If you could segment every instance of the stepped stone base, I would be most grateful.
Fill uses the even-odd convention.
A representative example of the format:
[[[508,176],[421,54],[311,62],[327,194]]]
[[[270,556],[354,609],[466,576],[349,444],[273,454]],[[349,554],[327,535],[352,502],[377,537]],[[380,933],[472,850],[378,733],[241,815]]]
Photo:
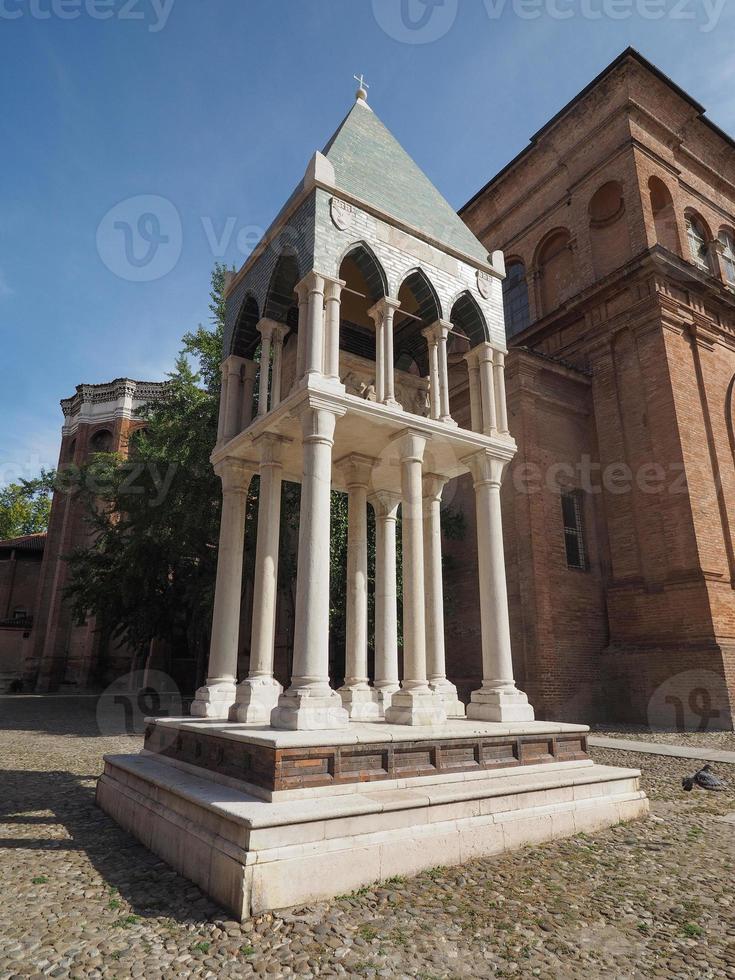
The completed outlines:
[[[240,919],[274,908],[322,900],[398,874],[412,874],[436,865],[447,865],[644,816],[649,801],[639,787],[639,771],[594,765],[583,753],[584,728],[540,723],[506,726],[460,720],[447,724],[443,735],[428,729],[395,732],[396,727],[380,723],[351,725],[347,732],[284,732],[187,719],[183,721],[152,722],[147,744],[158,744],[163,752],[108,757],[97,790],[97,803],[129,832]],[[302,770],[301,782],[288,789],[269,789],[230,775],[221,765],[233,745],[256,756],[283,753],[291,762],[281,772],[281,786],[289,768]],[[392,745],[394,754],[423,752],[422,759],[447,760],[421,776],[414,768],[394,768],[374,779],[365,756],[349,776],[343,764],[351,752],[366,749],[374,767],[385,762],[380,746]],[[218,771],[166,754],[163,734],[169,735],[168,748],[196,728],[200,739],[212,739],[205,756],[223,749]],[[494,742],[516,746],[514,762],[466,768],[469,744],[477,761]],[[334,753],[334,777],[328,782],[303,776],[326,751]],[[578,757],[560,761],[559,745],[575,737]],[[547,761],[537,750],[546,737]]]

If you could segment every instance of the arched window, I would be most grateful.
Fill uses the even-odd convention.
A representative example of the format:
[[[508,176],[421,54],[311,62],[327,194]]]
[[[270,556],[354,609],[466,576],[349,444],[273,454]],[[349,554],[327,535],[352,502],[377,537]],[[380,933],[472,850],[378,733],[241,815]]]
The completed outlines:
[[[565,229],[559,229],[549,235],[540,248],[537,261],[540,284],[540,296],[542,312],[546,315],[558,307],[565,298],[571,294],[574,286],[574,263],[572,254],[570,233]]]
[[[408,275],[400,287],[397,298],[401,304],[394,317],[394,356],[396,369],[424,376],[428,373],[428,347],[421,330],[439,320],[442,314],[438,298],[433,286],[424,272],[418,268]]]
[[[735,236],[731,230],[727,228],[722,228],[719,233],[718,238],[722,247],[721,256],[721,263],[726,282],[731,288],[735,288]]]
[[[505,328],[507,337],[511,337],[525,329],[530,324],[528,289],[524,263],[519,260],[510,260],[506,266],[506,277],[502,285],[504,306]]]
[[[712,269],[709,251],[709,236],[703,221],[693,212],[687,212],[685,216],[689,248],[692,260],[697,267],[706,272],[711,273]]]
[[[93,434],[90,440],[90,451],[94,453],[107,453],[112,451],[112,446],[113,438],[112,433],[108,430],[103,429],[98,431]]]
[[[374,362],[376,358],[375,325],[368,312],[377,301],[386,295],[388,291],[385,273],[373,252],[366,244],[361,243],[351,247],[342,260],[338,275],[345,284],[341,294],[340,321],[340,348]]]
[[[650,201],[657,243],[668,250],[677,254],[680,254],[680,245],[672,196],[666,184],[658,177],[652,176],[648,182]]]
[[[624,199],[621,183],[613,180],[605,183],[597,190],[591,199],[588,208],[590,221],[593,226],[600,226],[611,223],[621,216],[624,210]]]

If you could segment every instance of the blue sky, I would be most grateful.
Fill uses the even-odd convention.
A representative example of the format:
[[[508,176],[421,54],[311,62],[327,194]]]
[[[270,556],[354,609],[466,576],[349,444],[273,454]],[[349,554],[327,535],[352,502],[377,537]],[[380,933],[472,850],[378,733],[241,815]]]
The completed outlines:
[[[0,484],[56,462],[62,417],[58,403],[81,382],[100,382],[120,376],[159,380],[170,369],[184,331],[207,319],[209,272],[217,257],[239,267],[259,228],[265,228],[302,175],[309,158],[331,135],[354,99],[353,73],[365,72],[373,108],[456,208],[526,144],[530,136],[630,43],[706,106],[711,120],[735,133],[735,0],[432,0],[428,8],[423,0],[0,0],[0,82],[4,96],[0,125],[0,360],[3,380],[0,419]],[[150,198],[143,211],[162,214],[163,224],[142,226],[143,239],[174,231],[152,265],[125,265],[120,223],[132,223],[140,195]],[[152,281],[130,281],[151,273]]]

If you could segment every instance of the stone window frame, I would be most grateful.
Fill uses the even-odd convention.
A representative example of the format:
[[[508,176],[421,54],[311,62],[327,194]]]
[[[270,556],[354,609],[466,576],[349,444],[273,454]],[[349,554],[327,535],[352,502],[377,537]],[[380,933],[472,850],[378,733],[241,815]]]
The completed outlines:
[[[718,251],[724,284],[730,289],[735,291],[735,231],[729,226],[724,225],[719,228],[717,239],[719,244]]]
[[[711,234],[707,224],[699,213],[687,207],[684,214],[686,231],[690,260],[699,270],[710,275],[714,275],[714,265],[711,252],[713,243]]]
[[[584,491],[578,488],[562,488],[560,492],[560,499],[565,550],[566,564],[568,569],[576,571],[589,571],[589,562],[587,552],[584,513]],[[570,504],[573,512],[571,516],[567,513],[566,502]],[[576,548],[576,558],[573,550],[572,545]]]
[[[506,277],[502,283],[505,329],[507,338],[511,338],[526,329],[531,323],[529,288],[526,266],[522,259],[514,256],[506,260]],[[514,267],[522,270],[521,275],[514,280],[511,276],[511,271]],[[523,287],[523,295],[518,305],[516,293],[520,293],[520,287]],[[525,319],[521,326],[515,326],[518,319],[523,319],[525,307]]]

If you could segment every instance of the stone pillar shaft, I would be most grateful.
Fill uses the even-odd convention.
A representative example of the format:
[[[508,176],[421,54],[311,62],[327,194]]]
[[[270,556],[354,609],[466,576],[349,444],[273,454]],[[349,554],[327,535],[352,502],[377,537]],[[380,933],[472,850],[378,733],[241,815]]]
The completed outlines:
[[[230,720],[249,723],[270,724],[271,715],[282,689],[274,678],[274,653],[276,620],[282,474],[281,455],[282,437],[266,433],[255,441],[261,457],[259,471],[260,477],[253,608],[249,670],[247,678],[238,685],[235,705],[230,712]]]
[[[282,371],[283,345],[288,329],[287,325],[280,323],[274,326],[272,337],[273,357],[270,399],[269,406],[270,410],[275,409],[280,403],[282,399]]]
[[[483,672],[483,682],[480,690],[473,692],[471,703],[467,711],[468,717],[490,721],[524,721],[533,719],[533,711],[525,695],[516,689],[513,671],[503,543],[500,492],[502,473],[507,462],[482,451],[466,461],[472,472],[475,487]]]
[[[484,345],[478,353],[482,403],[483,423],[483,432],[487,435],[497,435],[496,399],[493,372],[493,352],[490,345]]]
[[[241,416],[241,430],[247,428],[253,419],[254,397],[254,391],[257,369],[254,361],[246,359],[243,366],[243,378]]]
[[[308,291],[307,330],[306,343],[306,359],[305,368],[308,375],[321,377],[323,372],[324,348],[324,278],[317,273],[312,271],[305,278]]]
[[[456,688],[447,678],[445,648],[441,529],[441,496],[447,479],[433,474],[426,474],[423,479],[424,501],[424,563],[426,626],[427,674],[430,687],[442,700],[448,717],[463,717],[465,713],[463,704],[458,700]]]
[[[336,418],[335,412],[309,406],[302,411],[303,465],[299,537],[292,686],[281,697],[272,722],[275,727],[291,729],[329,729],[345,727],[350,722],[339,695],[329,686],[329,595],[331,456]]]
[[[426,670],[426,653],[422,481],[422,461],[427,439],[422,435],[409,431],[398,437],[402,480],[402,544],[403,566],[403,677],[400,691],[395,694],[385,716],[390,723],[421,725],[440,723],[446,716],[440,703],[429,688]]]
[[[239,433],[242,391],[241,375],[242,369],[242,359],[232,355],[225,360],[226,373],[227,377],[226,382],[224,441],[227,442]]]
[[[223,495],[214,607],[207,680],[205,686],[197,691],[191,710],[192,715],[208,717],[226,717],[235,700],[235,685],[237,670],[245,523],[248,488],[254,471],[254,464],[230,458],[216,467],[223,484]]]
[[[496,407],[496,415],[498,431],[501,435],[508,435],[508,424],[506,394],[505,389],[505,353],[495,349],[493,363],[494,384]]]
[[[399,688],[398,661],[397,580],[397,557],[396,538],[397,516],[400,496],[379,490],[372,499],[376,524],[375,610],[375,686],[384,708],[390,705],[391,697]]]
[[[346,284],[340,280],[327,280],[325,294],[325,326],[326,344],[325,373],[330,379],[340,381],[339,353],[340,329],[341,289]]]
[[[296,363],[296,373],[295,380],[296,384],[300,383],[305,373],[306,367],[306,354],[308,323],[308,289],[306,283],[303,281],[297,285],[295,292],[298,298],[298,325],[297,340]]]
[[[396,300],[388,297],[382,297],[368,312],[376,325],[376,397],[378,402],[396,407],[400,407],[395,398],[393,326],[394,311],[400,307],[400,303]]]
[[[261,335],[261,347],[259,363],[259,379],[258,410],[257,415],[260,419],[268,413],[271,342],[273,333],[273,323],[269,320],[260,320],[257,328]]]
[[[479,366],[476,355],[473,353],[466,356],[468,368],[471,420],[471,426],[472,430],[479,433],[483,431],[483,424],[482,401],[480,383]]]

